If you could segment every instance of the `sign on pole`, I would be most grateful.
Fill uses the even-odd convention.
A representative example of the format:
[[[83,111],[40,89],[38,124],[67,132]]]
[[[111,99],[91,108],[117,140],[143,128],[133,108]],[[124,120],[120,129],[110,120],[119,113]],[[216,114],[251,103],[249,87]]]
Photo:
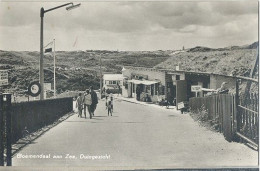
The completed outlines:
[[[51,91],[52,90],[51,87],[51,83],[44,83],[44,90],[47,91],[47,90]]]
[[[8,85],[8,71],[6,70],[0,70],[0,86]]]
[[[195,86],[191,86],[191,92],[198,92],[202,91],[202,87],[199,85],[193,85]]]
[[[39,82],[38,81],[34,81],[36,82],[33,82],[29,85],[28,90],[28,94],[34,97],[38,96],[39,95],[41,91],[41,87]]]
[[[191,92],[195,92],[196,93],[196,97],[198,97],[198,92],[201,92],[202,90],[202,86],[198,85],[195,85],[191,86]]]

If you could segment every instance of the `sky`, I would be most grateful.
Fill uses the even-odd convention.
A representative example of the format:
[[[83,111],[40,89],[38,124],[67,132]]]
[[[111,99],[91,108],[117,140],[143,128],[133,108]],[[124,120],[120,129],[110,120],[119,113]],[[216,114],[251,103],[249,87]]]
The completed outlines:
[[[80,7],[69,11],[67,11],[65,7],[45,13],[44,20],[44,46],[55,39],[56,51],[93,50],[116,50],[129,51],[178,50],[184,48],[191,48],[197,46],[204,46],[214,48],[250,44],[258,40],[258,0],[224,1],[207,1],[202,1],[97,1],[73,1],[74,4],[82,3]],[[42,6],[45,10],[70,2],[61,0],[56,2],[50,1],[19,1],[0,0],[0,50],[33,51],[39,51],[40,47],[40,9]]]

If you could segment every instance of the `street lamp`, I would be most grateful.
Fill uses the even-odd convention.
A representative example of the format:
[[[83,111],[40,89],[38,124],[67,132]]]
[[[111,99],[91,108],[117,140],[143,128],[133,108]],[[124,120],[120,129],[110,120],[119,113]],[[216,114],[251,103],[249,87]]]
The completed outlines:
[[[43,100],[44,98],[44,78],[43,61],[43,55],[44,57],[43,52],[43,23],[44,13],[46,13],[53,10],[66,6],[71,5],[65,9],[70,10],[78,7],[82,4],[73,5],[73,3],[72,2],[68,3],[67,3],[50,9],[46,10],[44,10],[43,6],[40,11],[41,22],[40,33],[40,67],[39,71],[40,79],[41,90],[42,90],[40,94],[40,100]]]

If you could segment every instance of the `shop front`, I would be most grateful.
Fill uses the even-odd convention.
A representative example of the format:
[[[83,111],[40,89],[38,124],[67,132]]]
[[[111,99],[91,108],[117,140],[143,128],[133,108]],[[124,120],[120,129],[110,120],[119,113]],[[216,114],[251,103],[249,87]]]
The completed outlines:
[[[138,101],[151,102],[156,102],[161,99],[163,95],[164,97],[164,86],[161,85],[160,81],[156,80],[150,81],[152,80],[139,80],[131,79],[133,80],[128,80],[128,88],[132,91],[128,91],[128,97],[132,97],[137,99]]]

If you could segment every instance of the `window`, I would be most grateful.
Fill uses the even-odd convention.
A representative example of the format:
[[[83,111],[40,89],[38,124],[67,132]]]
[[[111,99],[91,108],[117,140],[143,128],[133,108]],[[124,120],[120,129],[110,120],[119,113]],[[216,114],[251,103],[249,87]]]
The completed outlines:
[[[176,80],[180,80],[180,75],[176,75]]]
[[[110,80],[109,83],[110,85],[114,83],[112,81],[111,82]]]
[[[117,84],[116,81],[113,81],[113,84],[116,85]]]

